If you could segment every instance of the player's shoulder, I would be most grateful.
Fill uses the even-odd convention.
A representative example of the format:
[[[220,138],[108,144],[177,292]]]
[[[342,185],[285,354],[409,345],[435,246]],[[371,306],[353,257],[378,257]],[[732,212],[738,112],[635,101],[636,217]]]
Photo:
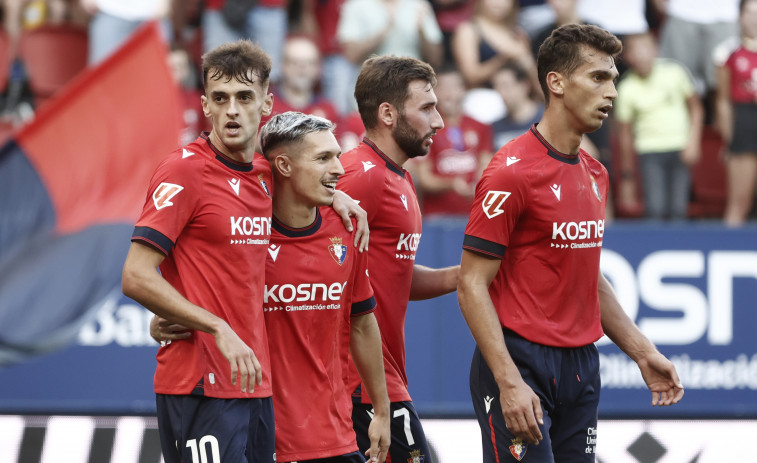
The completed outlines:
[[[162,160],[158,166],[157,171],[166,174],[178,175],[184,177],[190,177],[201,174],[202,171],[208,160],[207,152],[203,146],[195,141],[182,147],[178,148],[169,154]]]
[[[590,173],[596,177],[608,175],[607,169],[601,162],[590,155],[585,150],[581,149],[579,152],[580,161],[585,163]]]
[[[345,171],[343,179],[352,182],[365,182],[374,183],[382,180],[386,174],[387,167],[386,162],[371,149],[371,147],[364,143],[360,143],[359,145],[341,156],[340,160]]]

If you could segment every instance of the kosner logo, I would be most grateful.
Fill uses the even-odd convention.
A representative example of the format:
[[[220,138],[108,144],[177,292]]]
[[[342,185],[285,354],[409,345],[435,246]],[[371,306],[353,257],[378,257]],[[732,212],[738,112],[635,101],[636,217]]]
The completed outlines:
[[[402,233],[398,241],[396,250],[401,251],[416,251],[418,247],[421,236],[421,233],[414,233],[408,234]]]
[[[552,239],[572,240],[585,239],[593,239],[602,238],[604,233],[604,220],[596,221],[566,222],[559,223],[553,221],[553,228]]]
[[[231,225],[231,235],[258,236],[269,236],[271,233],[271,217],[230,217]]]
[[[276,303],[288,303],[293,301],[302,302],[309,301],[313,302],[320,301],[339,301],[347,282],[341,283],[335,282],[328,286],[322,283],[315,283],[311,284],[305,283],[294,286],[293,284],[275,285],[270,287],[266,284],[264,295],[264,303],[269,303],[269,301]]]

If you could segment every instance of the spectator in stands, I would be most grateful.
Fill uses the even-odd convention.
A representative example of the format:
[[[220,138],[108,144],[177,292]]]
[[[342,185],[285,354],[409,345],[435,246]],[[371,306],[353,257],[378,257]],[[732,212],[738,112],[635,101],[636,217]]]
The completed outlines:
[[[272,115],[279,114],[289,111],[296,111],[318,116],[333,121],[338,121],[335,134],[343,151],[355,146],[359,143],[364,132],[359,116],[355,110],[357,117],[357,125],[351,113],[341,119],[333,104],[318,91],[322,75],[321,70],[321,58],[319,49],[313,40],[304,36],[291,36],[286,41],[284,46],[280,82],[273,87],[272,92],[274,96]],[[265,123],[270,117],[265,117],[261,123]]]
[[[358,72],[357,67],[344,56],[341,45],[337,36],[337,30],[344,0],[303,0],[302,22],[306,25],[305,32],[313,34],[320,48],[322,59],[322,91],[324,95],[334,106],[341,117],[356,110],[353,93],[354,87]],[[338,131],[341,124],[337,124]]]
[[[469,88],[487,85],[494,73],[502,67],[507,61],[514,60],[519,62],[523,68],[527,70],[534,83],[534,88],[539,88],[536,73],[535,59],[532,55],[528,35],[517,25],[518,5],[515,0],[476,0],[474,14],[471,19],[460,24],[453,35],[452,44],[455,60]]]
[[[442,68],[453,64],[455,60],[452,49],[452,37],[455,30],[462,22],[469,20],[473,13],[474,2],[467,0],[430,0],[443,36],[444,55]]]
[[[582,24],[585,22],[579,17],[577,6],[579,0],[547,0],[547,5],[554,11],[554,21],[549,23],[539,30],[534,33],[532,37],[532,52],[535,57],[538,55],[538,48],[551,33],[555,29],[560,26],[568,24]]]
[[[530,80],[525,70],[518,63],[510,61],[503,66],[491,77],[491,84],[503,100],[507,111],[505,116],[491,124],[493,133],[495,149],[499,149],[512,139],[528,131],[531,126],[540,120],[544,112],[544,104],[532,98],[533,91]]]
[[[435,91],[438,98],[437,108],[444,119],[444,128],[439,129],[427,156],[413,159],[412,173],[422,199],[422,215],[427,218],[436,215],[454,215],[467,217],[470,212],[476,182],[493,153],[491,129],[489,127],[463,114],[463,101],[466,89],[461,73],[453,68],[445,68],[437,74],[437,84]]]
[[[272,62],[271,81],[276,82],[279,77],[283,45],[288,31],[288,19],[287,0],[206,0],[202,16],[203,40],[203,48],[206,52],[226,42],[231,42],[244,38],[248,38],[261,47],[271,58]]]
[[[729,151],[726,158],[728,185],[727,203],[724,218],[726,225],[733,227],[740,226],[746,221],[753,206],[757,179],[757,78],[757,4],[757,0],[741,0],[739,14],[739,23],[741,34],[741,42],[737,49],[731,53],[727,60],[717,71],[717,126]]]
[[[405,56],[423,60],[435,67],[441,64],[443,56],[442,34],[428,0],[346,0],[341,9],[337,31],[337,37],[343,53],[349,63],[348,69],[342,68],[341,72],[350,77],[350,83],[342,82],[342,86],[352,90],[356,81],[359,67],[367,57],[373,54]],[[347,111],[351,112],[357,109],[354,99],[350,99],[350,105]]]
[[[618,123],[618,133],[621,158],[621,178],[619,201],[628,209],[637,209],[635,183],[635,153],[639,154],[639,162],[646,217],[652,219],[670,219],[681,220],[686,219],[691,185],[690,167],[698,161],[700,155],[703,109],[691,77],[687,70],[677,62],[657,58],[657,45],[651,33],[626,36],[625,45],[625,58],[631,68],[617,86],[618,96],[615,103],[615,116]]]
[[[729,37],[738,35],[737,21],[739,0],[652,0],[658,11],[666,13],[666,17],[660,32],[660,56],[673,59],[682,63],[693,75],[697,91],[701,96],[716,86],[715,71],[711,61],[713,51],[717,45]]]
[[[318,47],[310,38],[302,36],[291,36],[285,42],[283,50],[281,74],[280,80],[273,89],[274,100],[271,116],[290,111],[296,111],[321,117],[333,121],[337,121],[338,117],[335,109],[331,103],[320,95],[317,90],[321,76],[321,68],[320,53]],[[271,117],[265,117],[261,123],[265,123]]]
[[[96,64],[108,57],[124,43],[131,34],[144,22],[150,20],[159,20],[164,39],[169,42],[172,35],[172,30],[169,18],[171,4],[171,0],[146,0],[125,2],[121,0],[81,0],[82,5],[87,12],[93,16],[89,24],[89,64]]]
[[[438,66],[442,60],[442,34],[428,0],[347,0],[343,6],[338,27],[337,34],[345,55],[354,65],[360,64],[371,54],[405,56],[423,60],[434,66]]]

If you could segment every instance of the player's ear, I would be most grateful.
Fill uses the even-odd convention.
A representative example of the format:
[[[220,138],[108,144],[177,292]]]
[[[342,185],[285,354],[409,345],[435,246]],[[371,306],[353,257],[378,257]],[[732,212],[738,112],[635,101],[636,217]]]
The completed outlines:
[[[272,110],[274,96],[273,93],[267,93],[264,102],[262,110],[262,115],[264,116],[268,116],[271,114]]]
[[[564,92],[565,76],[558,72],[552,71],[547,74],[546,78],[546,82],[548,90],[553,94],[561,96],[565,93]]]
[[[291,160],[284,152],[275,156],[273,166],[279,173],[281,175],[285,177],[290,177],[292,173],[292,169]]]
[[[397,112],[395,107],[391,104],[387,102],[384,102],[379,105],[378,112],[378,122],[388,127],[392,127],[396,124]]]
[[[201,95],[201,104],[204,115],[206,118],[210,118],[211,114],[209,108],[209,101],[206,95],[202,94],[204,95]]]

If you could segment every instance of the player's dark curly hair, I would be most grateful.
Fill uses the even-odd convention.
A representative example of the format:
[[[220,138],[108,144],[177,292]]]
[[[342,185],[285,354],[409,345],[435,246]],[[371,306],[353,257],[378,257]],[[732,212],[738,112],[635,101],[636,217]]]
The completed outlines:
[[[569,77],[582,63],[582,47],[589,47],[606,53],[614,58],[622,52],[622,43],[615,35],[599,27],[592,25],[568,24],[555,29],[550,36],[543,42],[539,48],[537,59],[537,67],[538,79],[548,105],[550,96],[546,80],[547,74],[551,72],[557,72]]]
[[[367,59],[363,64],[356,82],[354,94],[362,121],[366,129],[373,129],[378,124],[378,108],[382,103],[387,102],[402,112],[405,104],[410,95],[409,85],[412,81],[421,80],[436,86],[436,75],[432,67],[428,64],[415,58],[392,56],[374,56]]]
[[[233,78],[240,82],[253,84],[256,79],[249,76],[250,71],[259,79],[264,88],[267,87],[272,65],[270,57],[258,46],[248,39],[243,39],[235,42],[225,43],[206,53],[202,56],[203,86],[207,85],[208,78],[214,80],[225,77],[227,82]]]

